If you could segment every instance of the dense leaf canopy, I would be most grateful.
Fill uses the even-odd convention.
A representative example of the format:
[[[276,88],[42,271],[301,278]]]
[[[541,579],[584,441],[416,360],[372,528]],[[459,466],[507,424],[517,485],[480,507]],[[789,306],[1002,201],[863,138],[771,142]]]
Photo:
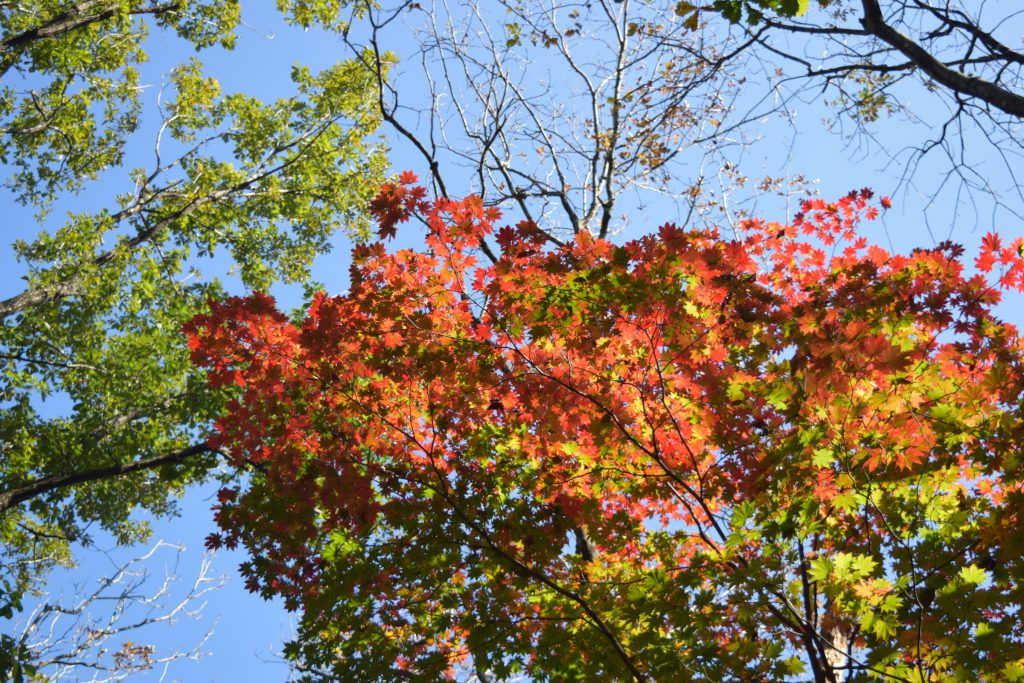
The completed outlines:
[[[449,680],[474,671],[482,681],[526,672],[533,680],[1014,680],[1024,673],[1024,633],[1020,630],[1022,469],[1024,349],[1017,330],[992,313],[1004,290],[1024,289],[1020,246],[988,236],[971,272],[956,244],[894,255],[856,236],[857,223],[878,213],[867,190],[833,202],[809,201],[791,224],[747,220],[734,237],[664,225],[654,234],[618,246],[582,233],[564,247],[550,247],[531,223],[491,231],[499,215],[476,199],[430,201],[410,176],[384,189],[374,204],[384,239],[413,217],[428,226],[425,248],[389,251],[383,241],[356,246],[349,292],[316,297],[304,321],[293,323],[262,293],[217,303],[187,326],[194,361],[207,368],[212,385],[239,387],[210,444],[227,453],[244,476],[220,492],[213,546],[245,547],[248,587],[302,611],[300,631],[291,651],[312,678],[349,680]],[[497,263],[477,262],[478,241],[489,236],[501,247]]]

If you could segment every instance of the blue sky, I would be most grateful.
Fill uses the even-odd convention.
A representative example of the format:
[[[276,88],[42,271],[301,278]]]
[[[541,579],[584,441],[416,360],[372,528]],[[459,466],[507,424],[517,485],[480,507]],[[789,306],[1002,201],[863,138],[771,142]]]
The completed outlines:
[[[901,251],[951,238],[967,245],[969,254],[987,230],[996,229],[1009,239],[1024,234],[1024,226],[1008,212],[965,211],[959,221],[940,220],[951,215],[958,199],[953,189],[941,190],[945,171],[940,157],[926,157],[911,183],[899,184],[899,167],[886,158],[886,150],[899,150],[914,125],[882,120],[875,128],[880,137],[877,148],[830,133],[822,120],[830,111],[818,101],[800,106],[789,120],[768,117],[754,129],[760,140],[743,152],[743,168],[752,176],[804,176],[818,180],[817,188],[823,197],[837,197],[864,185],[893,196],[894,208],[867,229],[871,239]],[[291,618],[278,603],[265,602],[244,590],[235,570],[242,554],[221,552],[214,558],[212,573],[227,575],[227,585],[209,596],[200,619],[187,619],[132,636],[136,641],[153,643],[161,654],[176,648],[189,649],[215,624],[214,632],[202,648],[205,654],[200,660],[174,663],[163,680],[204,681],[281,680],[288,670],[274,656],[291,631]],[[269,99],[289,93],[291,67],[298,61],[317,69],[349,56],[338,37],[316,30],[304,31],[286,26],[267,4],[243,3],[243,22],[237,48],[229,53],[212,51],[202,56],[208,73],[218,76],[225,91],[242,91]],[[214,528],[210,512],[215,485],[192,489],[182,502],[180,518],[155,521],[153,538],[185,546],[176,569],[184,582],[192,578],[202,562],[203,540]],[[183,58],[181,42],[155,32],[148,43],[152,62],[145,70],[145,81],[153,85],[148,96],[155,98],[163,72]],[[81,552],[81,570],[55,574],[50,587],[54,593],[68,590],[76,581],[91,581],[110,573],[111,557],[91,549]],[[317,260],[313,276],[334,293],[346,288],[348,242],[339,237],[334,252]],[[651,200],[621,236],[632,237],[675,217],[673,207]],[[99,204],[115,192],[123,174],[115,172],[74,201],[76,210]],[[30,233],[36,228],[30,214],[2,198],[10,237]],[[424,161],[398,140],[393,140],[392,162],[396,170],[410,169],[424,176]],[[796,210],[795,203],[767,197],[758,203],[760,215],[781,220]],[[423,93],[414,73],[398,86],[404,97],[414,99]],[[925,119],[942,114],[932,110],[935,100],[922,93],[913,94]],[[281,288],[275,292],[286,307],[300,304],[298,288]],[[171,564],[173,553],[163,553],[150,566],[158,579]],[[0,297],[18,292],[20,280],[10,276],[0,283]],[[1003,307],[1010,320],[1022,321],[1018,301]],[[1,251],[0,265],[7,273],[16,272],[9,252]],[[114,559],[140,554],[145,548],[115,550]],[[995,181],[1000,180],[999,163],[981,167]],[[163,670],[133,677],[138,681],[161,680]],[[926,211],[935,187],[939,187],[938,200]],[[136,154],[146,154],[149,148],[142,141]],[[401,53],[409,44],[388,46]],[[71,206],[58,205],[55,218]],[[978,155],[992,154],[979,147]],[[415,244],[415,234],[405,238]]]

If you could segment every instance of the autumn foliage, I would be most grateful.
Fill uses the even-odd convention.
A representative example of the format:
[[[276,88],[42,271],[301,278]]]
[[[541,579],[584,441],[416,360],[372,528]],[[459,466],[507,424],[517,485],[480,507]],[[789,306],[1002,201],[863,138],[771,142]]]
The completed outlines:
[[[430,201],[407,175],[373,203],[384,239],[411,218],[427,225],[424,249],[389,251],[383,242],[356,246],[348,293],[316,296],[304,320],[296,325],[262,293],[218,303],[188,326],[194,362],[208,368],[210,382],[239,388],[211,443],[239,469],[238,483],[221,491],[216,513],[221,530],[209,544],[246,547],[249,587],[301,611],[300,637],[290,650],[307,668],[345,680],[500,680],[524,671],[534,680],[1024,680],[1022,474],[1024,355],[1018,331],[992,313],[1004,290],[1024,289],[1024,265],[1013,245],[988,236],[975,263],[964,264],[962,249],[952,243],[897,256],[856,237],[856,225],[878,213],[867,190],[834,202],[809,201],[791,224],[747,221],[736,239],[670,225],[622,246],[581,234],[556,247],[528,223],[493,229],[499,215],[476,199]],[[501,248],[495,263],[479,259],[481,239]]]

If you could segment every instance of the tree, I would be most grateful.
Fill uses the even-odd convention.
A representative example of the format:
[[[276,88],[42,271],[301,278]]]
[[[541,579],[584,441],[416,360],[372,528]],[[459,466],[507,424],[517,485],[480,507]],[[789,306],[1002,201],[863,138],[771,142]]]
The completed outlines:
[[[754,212],[763,187],[794,195],[808,189],[805,177],[779,161],[779,146],[791,146],[790,154],[816,154],[799,142],[818,139],[819,119],[840,139],[836,152],[847,149],[846,163],[874,166],[872,184],[904,192],[907,205],[918,205],[922,196],[928,228],[938,235],[980,226],[987,230],[1024,215],[1024,197],[1018,177],[1020,120],[1011,103],[1022,95],[1016,13],[1013,3],[931,3],[903,0],[889,2],[768,0],[717,0],[713,2],[583,0],[568,2],[506,0],[498,3],[438,2],[366,3],[364,21],[344,36],[354,55],[385,55],[390,45],[414,46],[400,73],[378,79],[380,112],[398,147],[422,156],[434,193],[445,195],[447,186],[467,188],[490,205],[512,207],[560,240],[575,230],[616,231],[646,207],[671,201],[676,222],[724,224],[722,212]]]
[[[1024,114],[1024,53],[1020,39],[1019,9],[1015,3],[906,0],[831,0],[780,2],[773,0],[717,0],[709,5],[679,1],[675,8],[693,24],[715,11],[750,26],[744,31],[760,49],[762,58],[777,63],[786,76],[780,85],[790,98],[800,93],[832,93],[830,103],[841,117],[854,122],[856,132],[871,137],[879,131],[873,124],[881,117],[909,119],[915,130],[888,152],[884,140],[880,145],[883,157],[888,157],[908,183],[925,156],[939,156],[954,178],[933,185],[933,196],[954,190],[972,204],[983,196],[1017,218],[1024,214],[1024,200],[1017,175],[1021,157],[1020,132]],[[981,166],[989,158],[996,173]]]
[[[173,31],[187,52],[216,46],[231,48],[241,11],[237,0],[146,2],[138,0],[50,1],[0,4],[0,160],[4,162],[4,184],[21,203],[36,210],[38,226],[17,226],[13,248],[24,269],[24,288],[0,302],[0,521],[0,612],[18,609],[23,592],[56,563],[70,563],[70,543],[87,542],[94,523],[124,543],[144,538],[147,528],[130,517],[140,508],[157,515],[171,513],[184,486],[209,476],[219,456],[204,443],[209,424],[222,408],[226,393],[209,390],[190,366],[179,327],[226,290],[214,273],[227,261],[236,272],[235,286],[264,289],[275,282],[304,282],[313,256],[326,250],[331,236],[341,229],[355,236],[366,231],[365,205],[385,174],[383,150],[371,136],[379,121],[371,106],[373,78],[360,61],[343,61],[317,74],[299,64],[293,68],[294,93],[269,103],[242,93],[225,93],[196,57],[168,65],[160,91],[144,89],[145,38],[150,31]],[[281,0],[277,5],[300,27],[318,23],[341,30],[335,15],[341,3],[322,0]],[[152,143],[149,154],[138,153],[140,136]],[[52,217],[68,206],[77,206],[63,218]]]
[[[4,183],[24,200],[47,204],[61,191],[79,189],[88,180],[123,160],[125,140],[137,126],[141,108],[138,66],[147,59],[141,47],[149,19],[164,29],[171,29],[197,50],[217,44],[230,48],[235,41],[233,31],[239,19],[239,4],[223,0],[200,0],[196,2],[141,2],[137,0],[80,0],[74,3],[45,0],[28,5],[6,2],[0,5],[0,78],[4,79],[0,99],[0,133],[4,142],[0,160],[14,166]]]
[[[894,255],[856,236],[857,223],[879,213],[865,189],[832,203],[810,199],[790,224],[748,219],[735,239],[667,224],[651,235],[618,246],[584,232],[558,247],[529,222],[493,230],[500,214],[477,198],[432,200],[407,176],[384,188],[373,205],[384,239],[410,218],[427,225],[425,248],[389,251],[380,240],[353,249],[352,286],[343,296],[318,295],[302,322],[292,322],[265,294],[223,300],[188,325],[193,361],[206,368],[213,387],[240,386],[211,442],[244,474],[220,492],[213,546],[245,547],[248,587],[302,612],[298,639],[288,650],[308,670],[336,680],[504,679],[523,671],[534,680],[791,680],[838,681],[1018,680],[1024,672],[1024,635],[1020,631],[1022,476],[1024,345],[1017,329],[993,313],[1003,290],[1024,291],[1022,244],[987,235],[971,273],[957,244]],[[479,263],[480,240],[496,243],[497,261]]]
[[[366,14],[345,37],[353,57],[366,59],[367,68],[388,64],[389,45],[414,45],[398,68],[377,78],[379,113],[396,142],[420,157],[434,193],[445,196],[449,186],[469,188],[489,206],[513,207],[547,233],[555,245],[584,229],[602,238],[622,229],[634,212],[653,202],[673,206],[680,220],[698,220],[719,205],[714,193],[717,175],[726,168],[725,189],[734,190],[736,169],[758,122],[775,111],[770,104],[741,115],[734,108],[743,95],[751,38],[691,30],[674,10],[675,2],[511,0],[435,2],[366,3],[354,6]],[[767,179],[767,189],[795,192],[805,189],[801,181],[790,187],[781,179]]]
[[[159,542],[142,555],[116,563],[116,569],[93,586],[76,585],[74,595],[42,596],[28,613],[15,624],[15,635],[1,635],[0,681],[42,680],[53,681],[65,680],[88,673],[96,683],[122,681],[140,672],[160,668],[166,669],[174,661],[201,656],[205,638],[188,651],[161,652],[145,640],[152,625],[200,617],[208,593],[219,588],[224,579],[211,576],[209,557],[204,557],[195,577],[180,596],[175,594],[176,575],[172,573],[154,581],[150,565],[155,558],[172,549],[176,554],[173,570],[177,571],[182,547]]]

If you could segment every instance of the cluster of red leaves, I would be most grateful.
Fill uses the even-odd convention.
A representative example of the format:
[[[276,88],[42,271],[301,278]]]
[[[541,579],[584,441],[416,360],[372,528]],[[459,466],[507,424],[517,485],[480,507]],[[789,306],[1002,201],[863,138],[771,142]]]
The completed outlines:
[[[989,233],[983,237],[981,251],[975,261],[975,265],[982,273],[989,273],[998,265],[1002,271],[1000,275],[999,282],[1003,288],[1020,290],[1024,288],[1024,238],[1017,238],[1009,247],[1003,247],[1001,238],[997,234]]]
[[[425,189],[416,185],[417,177],[409,172],[403,172],[398,183],[387,183],[383,185],[378,195],[370,204],[370,212],[378,222],[378,233],[380,237],[385,239],[395,237],[397,230],[397,225],[406,222],[415,212],[424,213],[427,208]]]
[[[582,233],[564,247],[546,248],[543,234],[527,223],[496,231],[500,259],[480,264],[475,251],[500,216],[477,199],[429,201],[409,176],[385,187],[372,205],[384,238],[414,215],[427,225],[426,249],[389,252],[382,243],[357,246],[348,293],[316,296],[302,325],[294,327],[263,294],[216,303],[187,327],[194,362],[209,369],[211,383],[241,387],[211,442],[252,478],[218,497],[219,533],[209,545],[247,546],[250,585],[300,608],[338,675],[380,675],[390,667],[438,678],[453,677],[466,657],[500,671],[519,663],[535,673],[573,666],[581,675],[655,677],[659,667],[748,680],[785,675],[785,649],[821,648],[817,611],[830,609],[826,622],[856,624],[865,667],[889,671],[904,666],[940,671],[1024,657],[1014,614],[1020,563],[1013,524],[1020,518],[1022,345],[1016,330],[992,315],[1002,288],[1024,289],[1022,261],[988,237],[977,267],[1004,266],[1000,281],[966,275],[955,244],[895,256],[856,237],[856,222],[877,215],[866,190],[832,203],[809,201],[792,224],[747,221],[740,240],[665,224],[656,234],[618,246]],[[1003,568],[975,608],[927,614],[917,593],[997,557]],[[877,570],[850,583],[820,577],[795,606],[786,585],[836,553],[865,556]],[[999,656],[948,647],[948,633],[973,629],[980,614],[1001,637]],[[914,624],[915,653],[908,661],[889,637],[888,624]],[[600,551],[594,563],[570,552],[571,531],[584,529]],[[768,643],[779,643],[778,657],[763,654]]]

